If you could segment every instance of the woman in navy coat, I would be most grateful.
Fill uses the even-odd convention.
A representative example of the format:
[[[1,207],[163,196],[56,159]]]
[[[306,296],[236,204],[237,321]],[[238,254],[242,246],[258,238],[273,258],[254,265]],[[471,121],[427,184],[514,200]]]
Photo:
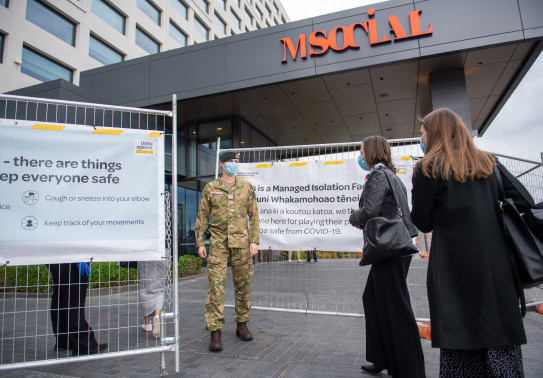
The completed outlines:
[[[412,309],[406,280],[412,257],[409,256],[372,264],[362,297],[366,327],[366,358],[371,364],[361,365],[362,370],[371,373],[378,373],[386,369],[392,377],[407,378],[420,378],[425,376],[424,358],[417,325]],[[398,206],[401,206],[403,222],[411,236],[417,235],[417,230],[410,221],[406,190],[404,186],[396,176],[396,170],[392,162],[390,147],[387,140],[380,136],[370,136],[363,140],[360,152],[359,163],[362,168],[369,171],[359,204],[360,209],[352,213],[349,220],[352,226],[363,229],[370,218],[381,216],[391,219],[398,215]],[[388,173],[398,195],[398,205],[395,199],[394,193],[387,178]]]
[[[425,156],[417,163],[413,179],[411,220],[423,232],[433,231],[427,279],[427,285],[432,332],[432,346],[440,349],[440,377],[523,376],[521,344],[527,343],[520,312],[518,292],[507,245],[501,230],[498,215],[498,192],[495,174],[496,162],[494,157],[476,148],[471,136],[461,118],[450,109],[437,109],[423,119],[421,129],[421,143]]]

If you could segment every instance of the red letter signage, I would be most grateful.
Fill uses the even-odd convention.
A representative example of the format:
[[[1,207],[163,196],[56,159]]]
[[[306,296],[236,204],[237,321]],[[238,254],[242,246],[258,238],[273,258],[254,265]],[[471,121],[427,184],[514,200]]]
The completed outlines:
[[[367,12],[370,19],[362,23],[358,22],[353,24],[349,27],[341,26],[336,27],[327,34],[327,30],[321,30],[311,33],[308,38],[309,46],[309,56],[315,56],[322,55],[330,49],[339,52],[350,48],[355,49],[360,48],[360,44],[355,41],[355,36],[354,32],[356,27],[360,27],[364,29],[369,39],[370,46],[375,46],[380,44],[427,36],[433,33],[432,23],[430,21],[428,29],[424,32],[421,32],[420,16],[423,10],[417,10],[409,12],[410,34],[407,34],[397,15],[393,15],[389,16],[390,32],[394,38],[389,38],[385,32],[380,40],[379,33],[378,35],[377,22],[373,17],[376,11],[371,7]],[[281,62],[287,63],[287,48],[293,60],[295,60],[299,50],[301,59],[307,59],[306,34],[300,34],[295,48],[290,38],[283,38],[279,40],[283,43],[283,49],[284,53]],[[338,32],[341,32],[343,39],[341,46],[338,45]]]

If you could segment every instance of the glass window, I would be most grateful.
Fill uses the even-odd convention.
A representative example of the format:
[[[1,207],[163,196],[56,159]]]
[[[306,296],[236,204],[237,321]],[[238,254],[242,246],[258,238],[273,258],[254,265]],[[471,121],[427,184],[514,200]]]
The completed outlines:
[[[208,5],[207,1],[203,0],[195,0],[195,3],[203,10],[207,13],[208,11]]]
[[[36,0],[27,0],[26,19],[71,45],[74,46],[75,42],[75,31],[76,25],[71,21],[40,1]]]
[[[194,19],[194,26],[197,32],[205,38],[205,40],[208,40],[208,36],[209,32],[208,28],[196,17]]]
[[[124,56],[116,50],[104,43],[94,36],[90,34],[89,52],[89,56],[106,65],[121,62],[124,60]]]
[[[0,6],[3,6],[7,8],[9,7],[9,0],[0,0]]]
[[[238,29],[241,29],[241,21],[239,17],[234,13],[232,9],[230,9],[230,17],[231,19],[233,24],[237,26]]]
[[[138,27],[136,27],[136,44],[143,48],[146,51],[150,54],[158,53],[159,51],[159,44],[146,33],[143,30]]]
[[[125,17],[105,1],[103,0],[92,0],[92,12],[94,13],[117,30],[123,34],[125,34]]]
[[[187,6],[180,0],[170,0],[170,3],[175,10],[182,15],[184,19],[187,19]]]
[[[21,72],[33,77],[41,81],[45,82],[57,79],[63,79],[69,82],[72,82],[73,76],[73,71],[59,63],[36,52],[23,45],[22,59]]]
[[[3,57],[4,47],[5,35],[1,33],[0,34],[0,63],[3,63]]]
[[[161,13],[159,9],[153,4],[147,0],[137,0],[137,4],[138,8],[156,23],[156,24],[160,25],[160,21]]]
[[[179,44],[183,47],[186,46],[187,42],[187,36],[176,26],[171,22],[170,23],[169,35]]]
[[[257,7],[255,7],[256,10],[258,14],[260,20],[264,19],[263,18],[263,14],[261,10]]]
[[[252,23],[253,16],[251,15],[247,8],[244,8],[244,10],[245,22],[249,25],[253,24]]]
[[[221,19],[217,13],[214,13],[215,24],[226,36],[226,23]]]

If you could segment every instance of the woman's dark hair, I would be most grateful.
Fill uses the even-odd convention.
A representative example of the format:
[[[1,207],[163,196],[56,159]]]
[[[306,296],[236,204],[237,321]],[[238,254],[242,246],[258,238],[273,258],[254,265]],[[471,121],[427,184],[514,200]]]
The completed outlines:
[[[426,155],[416,164],[422,168],[422,172],[426,177],[447,180],[452,176],[458,182],[463,183],[467,180],[486,178],[492,174],[496,166],[495,160],[490,154],[480,150],[476,147],[466,126],[460,116],[448,108],[441,108],[433,111],[423,118],[422,125],[426,132]]]
[[[380,162],[382,163],[394,172],[397,171],[392,162],[391,152],[389,143],[384,137],[375,135],[377,136],[370,136],[365,138],[362,143],[364,148],[364,159],[370,168],[371,167]]]

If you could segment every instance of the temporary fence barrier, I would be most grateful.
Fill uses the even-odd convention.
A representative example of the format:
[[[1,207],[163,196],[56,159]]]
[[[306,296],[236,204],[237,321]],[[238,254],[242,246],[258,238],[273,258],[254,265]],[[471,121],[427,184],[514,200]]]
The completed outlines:
[[[363,311],[361,297],[370,267],[359,267],[358,262],[361,256],[362,240],[360,236],[360,252],[325,251],[317,242],[309,250],[315,250],[317,257],[316,263],[308,251],[301,251],[299,263],[296,251],[274,250],[261,242],[260,246],[261,250],[255,259],[255,272],[251,289],[251,302],[254,309],[353,316],[363,316]],[[254,163],[273,164],[280,162],[329,161],[352,159],[359,157],[360,143],[327,144],[236,149],[239,153],[240,171],[244,164]],[[422,253],[413,257],[407,281],[413,309],[418,320],[425,321],[429,320],[426,286],[426,276],[428,259]],[[502,163],[522,181],[537,202],[543,201],[543,164],[536,162],[495,154]],[[414,165],[423,155],[419,145],[419,138],[389,140],[393,157],[398,161],[410,162]],[[533,306],[543,302],[543,287],[526,290],[527,306]],[[225,304],[230,307],[234,307],[234,291],[230,271],[228,272]],[[428,252],[432,234],[425,235],[420,232],[418,240],[421,252]],[[296,238],[296,236],[285,236],[285,238]]]
[[[165,219],[165,254],[161,261],[140,262],[134,270],[118,261],[90,262],[90,282],[88,290],[82,290],[80,306],[64,311],[53,290],[60,273],[52,266],[50,270],[48,265],[22,265],[12,266],[8,260],[0,268],[0,371],[17,368],[39,367],[79,361],[161,352],[161,360],[156,364],[162,374],[166,374],[165,352],[175,352],[175,371],[179,372],[179,341],[178,292],[178,278],[177,221],[177,196],[172,196],[165,186],[159,190],[163,196]],[[100,133],[112,135],[116,129],[145,130],[155,137],[164,139],[164,163],[169,182],[173,188],[177,187],[177,163],[176,96],[172,100],[172,111],[135,108],[99,104],[7,95],[0,95],[0,128],[7,124],[35,123],[34,127],[44,130],[60,130],[64,127],[91,126]],[[72,318],[84,313],[98,343],[108,345],[97,350],[83,350],[73,354],[56,343],[54,328],[58,328],[59,340],[66,340],[66,333],[78,332],[74,329],[64,330],[59,320],[53,328],[52,318],[57,318],[61,312]],[[155,299],[139,295],[142,287],[150,287],[154,290],[163,286],[165,298],[160,316],[153,332],[146,332],[141,328],[145,314],[140,307],[142,301],[150,301]],[[81,287],[71,275],[67,284],[60,284],[57,288],[71,290],[70,296]],[[81,340],[88,335],[82,331],[79,336]],[[60,307],[58,311],[51,311],[51,307]],[[0,250],[0,260],[5,260]],[[98,249],[95,256],[101,256]],[[6,167],[6,159],[1,159]],[[151,315],[151,326],[154,320]]]

